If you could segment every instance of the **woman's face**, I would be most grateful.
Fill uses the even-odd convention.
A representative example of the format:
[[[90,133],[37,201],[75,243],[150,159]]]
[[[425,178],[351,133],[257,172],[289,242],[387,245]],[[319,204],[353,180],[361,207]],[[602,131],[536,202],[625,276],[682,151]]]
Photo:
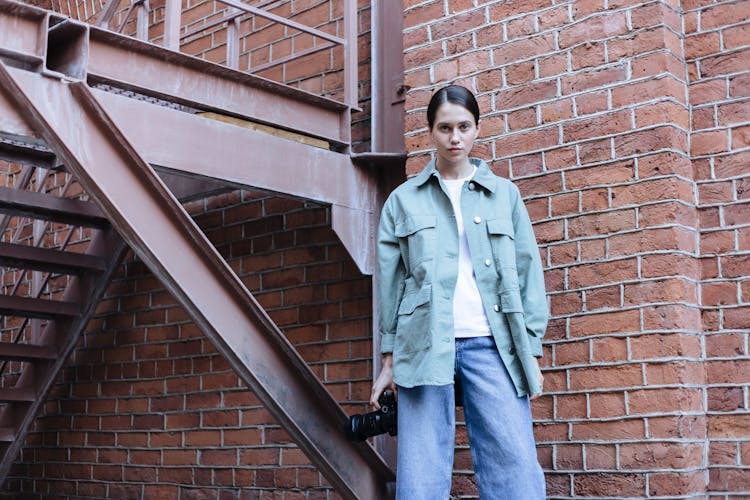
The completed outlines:
[[[446,102],[439,106],[436,112],[431,135],[437,149],[437,163],[439,168],[461,165],[467,162],[474,142],[478,135],[479,129],[471,112],[462,106],[454,103]]]

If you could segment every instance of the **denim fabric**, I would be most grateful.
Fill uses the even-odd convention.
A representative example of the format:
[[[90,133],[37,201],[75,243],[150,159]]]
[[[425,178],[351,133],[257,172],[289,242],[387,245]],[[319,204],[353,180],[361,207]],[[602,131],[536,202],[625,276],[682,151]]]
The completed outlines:
[[[479,494],[482,500],[541,500],[545,498],[545,483],[543,473],[537,458],[528,396],[518,397],[507,371],[500,358],[492,337],[476,337],[456,340],[455,380],[461,385],[462,402]],[[397,500],[425,500],[448,499],[450,495],[455,434],[455,408],[454,385],[434,386],[398,387],[398,430]]]

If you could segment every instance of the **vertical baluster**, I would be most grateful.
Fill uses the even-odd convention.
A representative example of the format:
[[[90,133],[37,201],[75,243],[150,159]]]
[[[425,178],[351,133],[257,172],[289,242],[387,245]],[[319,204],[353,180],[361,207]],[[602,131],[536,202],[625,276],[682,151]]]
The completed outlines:
[[[32,240],[31,245],[38,247],[43,246],[43,240],[46,229],[45,221],[38,219],[34,219],[32,223]],[[42,293],[42,287],[43,273],[35,270],[31,272],[31,297],[39,297]],[[36,343],[40,341],[41,335],[41,319],[31,319],[30,324],[31,331],[30,338],[27,338],[27,342]],[[47,178],[47,170],[37,166],[35,175],[36,191],[41,192],[45,192],[44,185]]]
[[[181,8],[181,0],[165,0],[164,29],[164,46],[169,49],[179,51],[180,47]]]
[[[141,40],[148,41],[149,16],[150,6],[148,0],[143,0],[138,3],[136,15],[136,37]]]
[[[344,37],[345,41],[344,52],[344,96],[345,104],[351,107],[358,107],[358,101],[357,40],[358,29],[357,2],[350,0],[344,0]]]
[[[231,8],[228,13],[237,16],[227,22],[227,46],[226,65],[233,69],[239,69],[240,47],[240,21],[239,17],[240,13],[239,9]]]

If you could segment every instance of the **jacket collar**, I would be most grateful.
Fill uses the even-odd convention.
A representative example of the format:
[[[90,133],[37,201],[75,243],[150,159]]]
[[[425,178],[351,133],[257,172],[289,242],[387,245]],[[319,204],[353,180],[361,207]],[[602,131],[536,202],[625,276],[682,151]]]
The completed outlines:
[[[483,160],[476,158],[470,158],[469,160],[477,169],[471,180],[490,192],[494,193],[496,189],[497,179]],[[427,165],[414,179],[418,187],[422,186],[432,177],[439,179],[440,176],[435,167],[435,161],[433,158]]]

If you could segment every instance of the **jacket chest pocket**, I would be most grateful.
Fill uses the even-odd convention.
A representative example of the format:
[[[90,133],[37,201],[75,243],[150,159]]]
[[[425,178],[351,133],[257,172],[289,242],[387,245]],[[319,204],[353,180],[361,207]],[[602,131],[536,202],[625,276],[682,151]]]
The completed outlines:
[[[415,215],[407,217],[395,225],[395,235],[399,238],[401,250],[404,255],[404,260],[409,264],[410,272],[413,273],[421,264],[434,258],[436,249],[436,231],[437,217],[433,215]]]
[[[488,235],[496,267],[503,281],[502,288],[507,289],[518,288],[519,284],[516,266],[514,232],[512,221],[505,219],[487,219],[487,225]]]

